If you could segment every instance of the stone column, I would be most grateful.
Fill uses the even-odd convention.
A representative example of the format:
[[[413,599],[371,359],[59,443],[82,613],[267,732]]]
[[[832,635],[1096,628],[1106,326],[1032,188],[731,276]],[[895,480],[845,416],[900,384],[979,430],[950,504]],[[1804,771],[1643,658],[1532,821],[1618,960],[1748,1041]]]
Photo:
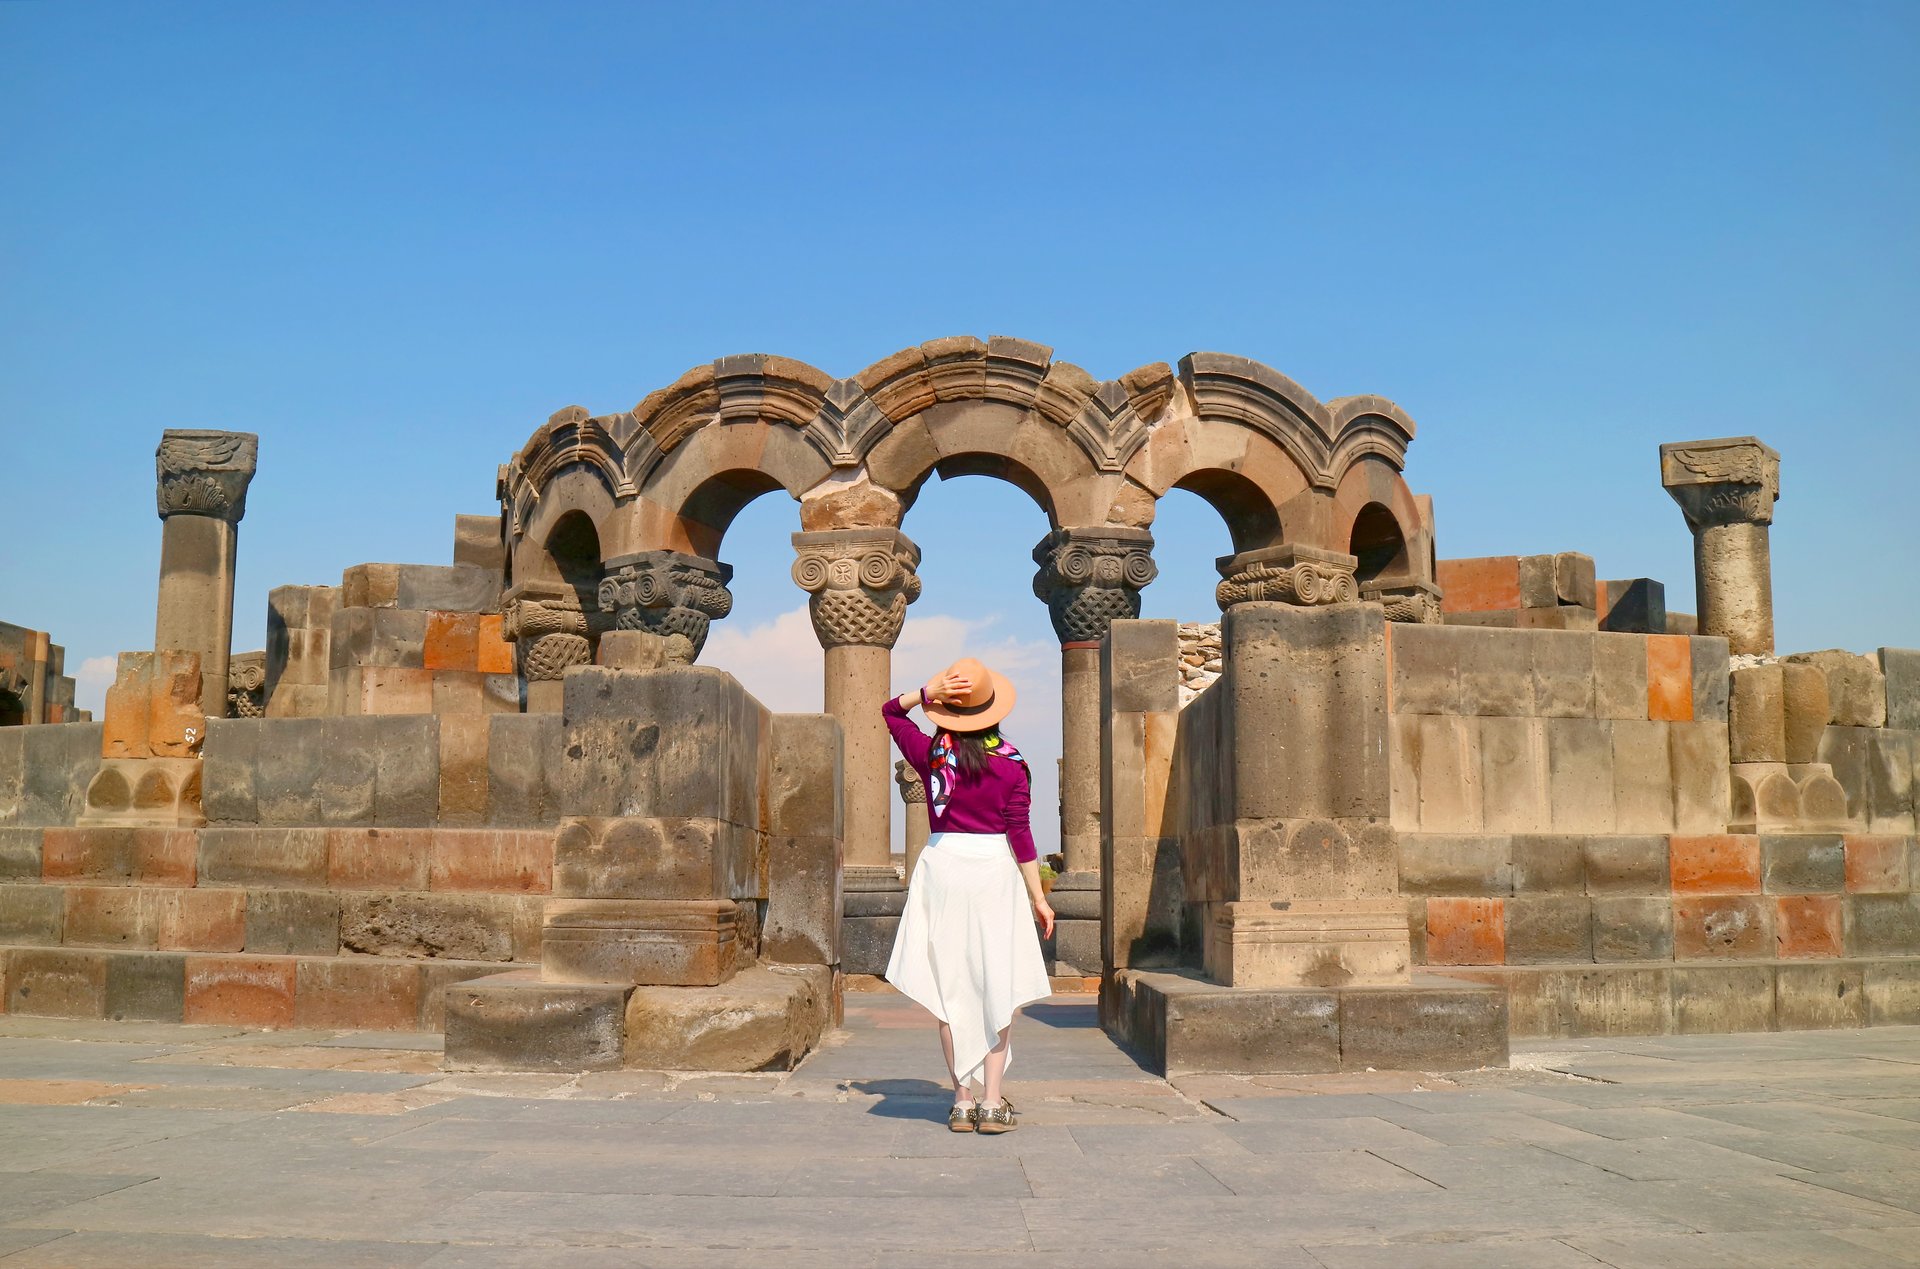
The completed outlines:
[[[877,974],[883,972],[905,894],[891,865],[889,792],[891,743],[879,710],[891,691],[891,650],[903,626],[906,606],[920,595],[919,549],[895,528],[826,530],[792,535],[798,556],[791,576],[810,596],[810,616],[824,651],[825,710],[841,722],[844,748],[843,789],[844,816],[842,966],[848,974]]]
[[[526,680],[526,713],[559,713],[563,702],[562,678],[569,668],[593,663],[589,621],[573,588],[559,582],[528,582],[514,585],[503,597],[502,637],[517,644],[520,675]]]
[[[1732,654],[1771,655],[1774,649],[1769,533],[1774,504],[1779,494],[1779,454],[1752,436],[1663,444],[1660,449],[1662,484],[1682,510],[1694,538],[1699,634],[1727,638]]]
[[[918,774],[906,760],[900,759],[895,762],[895,778],[905,810],[905,878],[911,879],[915,865],[930,836],[930,824],[926,790]]]
[[[703,648],[711,622],[729,615],[733,600],[727,586],[733,574],[732,567],[718,561],[667,550],[655,550],[608,559],[598,591],[598,607],[603,614],[610,614],[614,629],[646,631],[665,640],[664,657],[669,664],[692,664]]]
[[[238,522],[244,517],[246,492],[257,467],[257,435],[247,433],[167,429],[156,452],[157,511],[164,524],[155,641],[156,651],[190,651],[199,655],[202,678],[201,705],[207,715],[222,718],[226,712]]]
[[[1062,744],[1060,821],[1065,870],[1054,884],[1050,899],[1059,919],[1054,935],[1055,972],[1091,975],[1100,973],[1099,870],[1101,843],[1100,726],[1100,648],[1113,620],[1138,618],[1141,589],[1156,577],[1151,534],[1143,529],[1106,526],[1096,528],[1062,528],[1049,533],[1032,551],[1038,570],[1033,583],[1034,594],[1045,602],[1062,650]]]

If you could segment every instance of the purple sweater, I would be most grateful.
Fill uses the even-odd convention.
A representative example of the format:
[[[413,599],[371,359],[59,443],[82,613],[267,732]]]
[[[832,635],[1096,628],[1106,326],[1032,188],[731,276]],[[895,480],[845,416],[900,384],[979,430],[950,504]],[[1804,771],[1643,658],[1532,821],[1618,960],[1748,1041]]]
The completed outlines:
[[[1005,834],[1015,859],[1022,863],[1036,860],[1037,853],[1029,822],[1030,799],[1029,774],[1024,763],[989,753],[987,770],[976,778],[963,775],[943,811],[935,812],[929,800],[930,832]],[[881,710],[896,746],[921,779],[924,787],[931,787],[929,762],[933,738],[910,719],[897,698],[888,699]]]

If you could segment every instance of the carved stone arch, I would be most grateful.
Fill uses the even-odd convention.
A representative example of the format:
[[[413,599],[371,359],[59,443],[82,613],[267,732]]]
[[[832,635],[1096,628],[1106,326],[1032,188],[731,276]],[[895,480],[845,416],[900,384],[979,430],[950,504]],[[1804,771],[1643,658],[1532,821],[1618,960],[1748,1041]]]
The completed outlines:
[[[1127,485],[1156,500],[1175,487],[1198,494],[1221,515],[1237,553],[1292,542],[1323,545],[1326,498],[1290,451],[1269,434],[1230,420],[1182,413],[1159,425],[1126,468]],[[1120,507],[1131,502],[1123,496]]]
[[[1405,455],[1416,431],[1414,421],[1393,401],[1373,395],[1361,395],[1337,399],[1327,403],[1334,429],[1335,439],[1331,456],[1331,468],[1337,480],[1361,457],[1371,456],[1384,460],[1396,473],[1404,470]]]
[[[1438,622],[1440,592],[1435,579],[1433,539],[1430,514],[1410,490],[1390,458],[1364,453],[1347,467],[1332,501],[1332,529],[1337,549],[1353,556],[1357,562],[1356,581],[1361,598],[1377,599],[1385,604],[1390,621]]]
[[[586,471],[604,488],[610,500],[631,496],[634,490],[624,471],[621,434],[631,428],[629,415],[593,417],[583,407],[570,406],[554,413],[504,468],[500,491],[506,513],[510,540],[523,536],[549,486],[567,472]]]
[[[1261,433],[1285,450],[1314,486],[1331,489],[1334,479],[1331,465],[1334,439],[1333,422],[1324,404],[1284,374],[1251,359],[1212,352],[1194,352],[1180,362],[1181,381],[1199,418],[1236,425]]]
[[[1026,492],[1047,516],[1050,526],[1103,523],[1120,477],[1097,471],[1085,452],[1064,430],[1042,424],[1019,406],[985,399],[935,404],[894,425],[867,456],[866,471],[873,483],[897,496],[903,513],[911,506],[926,479],[937,473],[944,479],[967,475],[991,475],[1007,481]]]
[[[531,493],[524,510],[518,537],[512,544],[511,571],[515,582],[537,581],[558,582],[564,571],[549,545],[564,520],[575,526],[562,535],[563,547],[579,534],[578,521],[583,520],[590,526],[597,546],[603,553],[617,506],[614,495],[598,471],[580,466],[558,472]],[[516,512],[523,511],[516,500]]]
[[[796,499],[829,479],[833,469],[804,431],[789,424],[752,419],[705,426],[687,437],[649,471],[637,498],[616,512],[615,555],[663,548],[715,559],[722,539],[737,513],[760,495],[779,490]]]
[[[654,471],[690,440],[716,427],[727,429],[746,427],[802,438],[829,467],[845,460],[846,410],[850,402],[843,386],[827,373],[798,360],[765,354],[745,354],[722,358],[684,373],[674,384],[649,394],[632,412],[635,427],[625,453],[625,473],[636,490],[644,490],[652,483]]]

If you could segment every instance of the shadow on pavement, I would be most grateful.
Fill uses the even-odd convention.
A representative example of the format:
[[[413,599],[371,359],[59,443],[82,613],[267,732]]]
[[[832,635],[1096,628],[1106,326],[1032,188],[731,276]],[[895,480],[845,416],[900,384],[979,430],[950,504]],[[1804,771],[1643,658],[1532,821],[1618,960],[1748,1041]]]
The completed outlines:
[[[951,1092],[946,1085],[923,1079],[896,1078],[850,1081],[847,1086],[852,1091],[881,1098],[867,1110],[868,1114],[886,1117],[944,1123],[952,1102]]]

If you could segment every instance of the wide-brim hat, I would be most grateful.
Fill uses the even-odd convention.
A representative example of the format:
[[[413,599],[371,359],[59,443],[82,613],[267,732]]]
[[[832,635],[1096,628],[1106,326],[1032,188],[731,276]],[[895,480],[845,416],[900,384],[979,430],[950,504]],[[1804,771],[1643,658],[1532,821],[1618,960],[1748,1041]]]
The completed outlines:
[[[949,667],[945,673],[967,677],[973,685],[966,698],[957,704],[930,702],[924,707],[927,718],[944,729],[955,732],[983,731],[996,725],[1006,718],[1016,703],[1017,693],[1011,681],[973,658],[963,658]]]

